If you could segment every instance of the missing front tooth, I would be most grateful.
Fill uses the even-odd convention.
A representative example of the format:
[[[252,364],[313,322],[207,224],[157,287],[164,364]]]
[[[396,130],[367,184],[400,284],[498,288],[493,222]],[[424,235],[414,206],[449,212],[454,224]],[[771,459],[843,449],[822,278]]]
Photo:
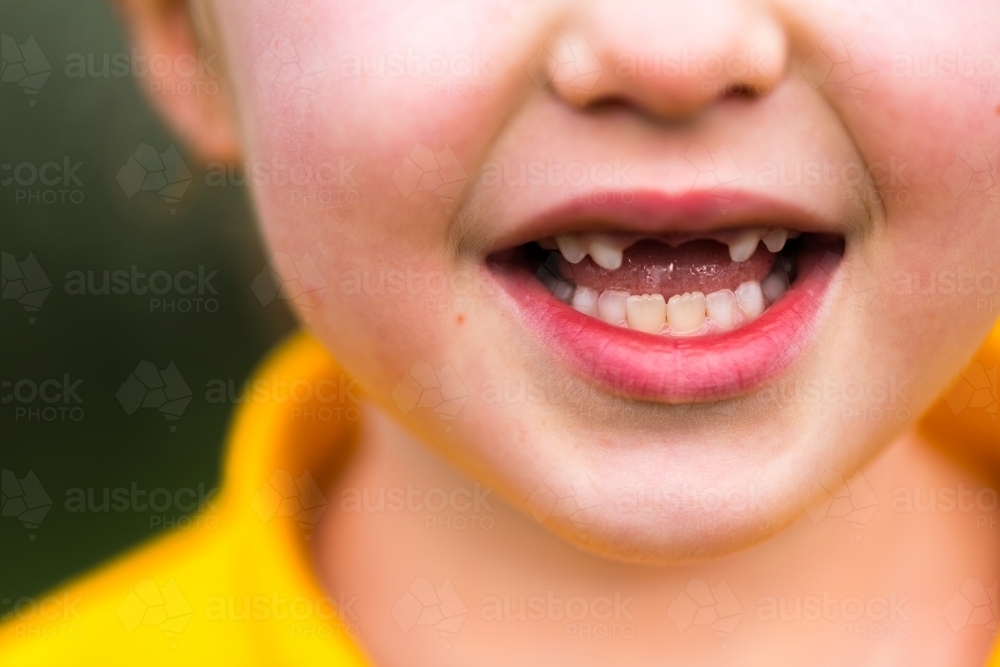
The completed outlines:
[[[608,270],[584,257],[573,263],[568,261],[562,249],[550,249],[548,244],[533,242],[519,248],[519,255],[533,274],[555,298],[584,314],[615,325],[663,335],[686,336],[728,331],[758,318],[792,288],[798,276],[800,255],[805,244],[816,241],[814,235],[796,233],[781,243],[782,248],[770,255],[761,247],[752,261],[733,262],[723,247],[715,246],[716,241],[702,239],[676,245],[660,244],[655,240],[640,241],[625,251],[625,262],[620,269]],[[627,283],[636,281],[636,275],[641,275],[646,282],[640,282],[630,289]]]

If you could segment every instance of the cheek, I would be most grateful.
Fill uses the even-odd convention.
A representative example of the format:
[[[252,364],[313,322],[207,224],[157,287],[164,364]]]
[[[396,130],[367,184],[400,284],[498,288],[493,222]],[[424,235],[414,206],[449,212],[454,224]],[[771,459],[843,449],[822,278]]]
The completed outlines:
[[[378,2],[297,2],[292,9],[282,4],[241,11],[242,26],[231,33],[239,36],[234,68],[251,160],[284,162],[314,169],[331,162],[350,164],[349,178],[339,178],[337,186],[351,186],[359,192],[352,211],[340,210],[343,225],[362,215],[370,227],[375,219],[397,234],[434,229],[428,225],[445,221],[441,215],[415,225],[414,214],[423,213],[419,194],[455,198],[461,183],[474,168],[492,133],[490,127],[502,121],[500,56],[495,50],[500,44],[500,31],[482,32],[500,3]],[[263,213],[279,212],[298,202],[308,206],[310,193],[273,184],[259,193]],[[328,195],[319,205],[345,204]]]
[[[501,89],[529,82],[523,69],[501,70],[498,49],[502,31],[482,32],[499,3],[299,2],[291,9],[285,4],[233,9],[239,16],[228,29],[238,37],[230,72],[239,95],[247,158],[246,173],[273,257],[272,267],[287,282],[291,280],[310,293],[297,300],[300,311],[342,360],[367,366],[359,375],[399,378],[416,358],[433,358],[448,339],[453,316],[441,304],[451,293],[452,261],[447,254],[447,230],[455,204],[502,119]]]
[[[505,86],[495,50],[500,30],[487,39],[481,32],[499,3],[397,2],[297,2],[292,9],[283,4],[241,9],[231,35],[239,35],[231,69],[239,95],[250,177],[257,206],[270,238],[280,245],[297,250],[327,253],[344,270],[388,254],[395,257],[441,251],[451,211],[502,117],[500,86]],[[523,71],[505,76],[510,81],[525,79]]]
[[[919,235],[933,236],[946,229],[970,240],[980,238],[984,215],[990,210],[995,221],[1000,195],[997,149],[1000,132],[1000,17],[992,0],[960,0],[960,11],[941,0],[885,0],[858,8],[828,6],[820,25],[826,38],[809,60],[830,62],[823,49],[842,60],[830,72],[815,64],[801,67],[818,92],[836,106],[847,129],[878,184],[879,195],[868,204],[885,210],[890,225],[909,227],[912,241]]]
[[[1000,265],[1000,172],[997,152],[1000,138],[1000,20],[993,2],[969,0],[958,13],[924,4],[924,11],[913,13],[897,2],[881,3],[865,21],[840,27],[841,34],[855,35],[867,53],[875,77],[854,87],[819,89],[837,100],[844,121],[878,185],[877,197],[866,204],[883,220],[864,276],[858,276],[853,298],[868,313],[871,341],[893,338],[910,363],[935,367],[944,362],[960,364],[1000,314],[996,286]],[[901,20],[908,24],[905,30],[889,31],[885,27]]]

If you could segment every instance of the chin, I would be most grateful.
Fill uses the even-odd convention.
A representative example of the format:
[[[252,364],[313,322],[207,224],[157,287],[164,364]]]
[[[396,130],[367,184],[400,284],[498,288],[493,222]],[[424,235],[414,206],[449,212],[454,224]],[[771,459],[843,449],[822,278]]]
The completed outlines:
[[[571,545],[603,558],[628,563],[670,565],[716,557],[747,548],[779,532],[804,514],[808,497],[827,465],[818,462],[837,460],[833,467],[847,472],[878,447],[837,448],[844,433],[798,421],[809,418],[790,407],[768,414],[755,396],[698,404],[668,404],[624,398],[597,400],[593,389],[579,388],[580,402],[525,406],[468,406],[468,423],[482,425],[476,432],[466,432],[460,424],[443,440],[438,429],[437,444],[451,462],[490,486],[523,516],[527,531],[547,530]],[[460,452],[473,452],[478,465],[464,466]]]

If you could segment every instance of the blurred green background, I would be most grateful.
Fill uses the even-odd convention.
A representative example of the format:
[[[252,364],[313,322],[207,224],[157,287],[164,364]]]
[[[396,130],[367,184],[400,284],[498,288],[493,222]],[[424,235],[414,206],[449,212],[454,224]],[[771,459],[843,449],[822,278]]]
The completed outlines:
[[[0,467],[3,471],[3,510],[0,515],[0,615],[17,597],[34,595],[154,535],[190,512],[192,496],[212,489],[219,478],[221,449],[233,406],[205,401],[206,382],[217,378],[241,385],[270,346],[294,329],[295,322],[281,298],[262,303],[250,286],[266,263],[243,186],[208,186],[204,171],[176,145],[190,178],[171,160],[173,140],[153,116],[131,75],[114,76],[113,64],[129,57],[116,17],[103,0],[0,0],[3,70],[0,85],[0,236],[4,277],[0,314],[0,374],[4,382],[0,407]],[[73,279],[92,271],[97,292],[105,271],[133,270],[139,273],[176,276],[183,271],[212,276],[200,294],[74,294]],[[147,493],[124,511],[102,508],[105,488]],[[148,494],[159,488],[182,500],[158,511],[148,507]],[[97,505],[80,512],[73,502],[89,492]],[[67,71],[82,58],[94,61],[94,72]],[[165,170],[144,180],[143,162],[155,172],[157,155]],[[165,396],[155,392],[157,376],[171,381]],[[142,383],[126,382],[134,371],[152,387],[143,395]],[[159,508],[168,503],[162,491],[155,497]],[[103,77],[105,54],[112,66]],[[172,362],[177,374],[162,373]]]

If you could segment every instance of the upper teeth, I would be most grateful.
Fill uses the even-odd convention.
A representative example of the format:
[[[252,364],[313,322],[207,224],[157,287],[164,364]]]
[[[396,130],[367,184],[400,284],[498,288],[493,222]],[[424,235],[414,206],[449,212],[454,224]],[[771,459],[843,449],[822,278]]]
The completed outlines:
[[[613,270],[620,268],[622,263],[624,250],[640,240],[653,237],[631,234],[585,232],[561,234],[554,237],[554,242],[550,239],[543,239],[539,244],[549,249],[556,245],[567,262],[577,264],[589,255],[594,263],[604,269]],[[735,262],[744,262],[754,255],[761,239],[769,251],[773,253],[781,252],[788,238],[797,238],[798,233],[779,228],[746,228],[738,230],[728,230],[668,239],[667,242],[673,245],[697,238],[712,239],[727,244],[731,260]]]
[[[762,240],[769,251],[773,253],[779,252],[784,246],[788,238],[788,231],[784,229],[772,229],[764,235]]]
[[[555,241],[560,251],[566,260],[573,264],[579,263],[589,254],[595,264],[605,269],[612,270],[620,268],[622,263],[623,251],[634,243],[639,238],[632,235],[585,232],[559,235],[555,237]]]
[[[761,230],[757,229],[748,229],[738,233],[728,242],[729,252],[732,261],[737,262],[743,262],[749,259],[756,251],[761,235]]]
[[[623,250],[632,244],[616,237],[603,234],[591,234],[589,240],[589,253],[593,261],[602,268],[612,270],[620,268],[623,258]]]
[[[574,264],[578,263],[584,259],[587,255],[589,250],[588,246],[581,242],[579,235],[571,234],[561,235],[556,237],[556,242],[560,251],[566,260]]]

